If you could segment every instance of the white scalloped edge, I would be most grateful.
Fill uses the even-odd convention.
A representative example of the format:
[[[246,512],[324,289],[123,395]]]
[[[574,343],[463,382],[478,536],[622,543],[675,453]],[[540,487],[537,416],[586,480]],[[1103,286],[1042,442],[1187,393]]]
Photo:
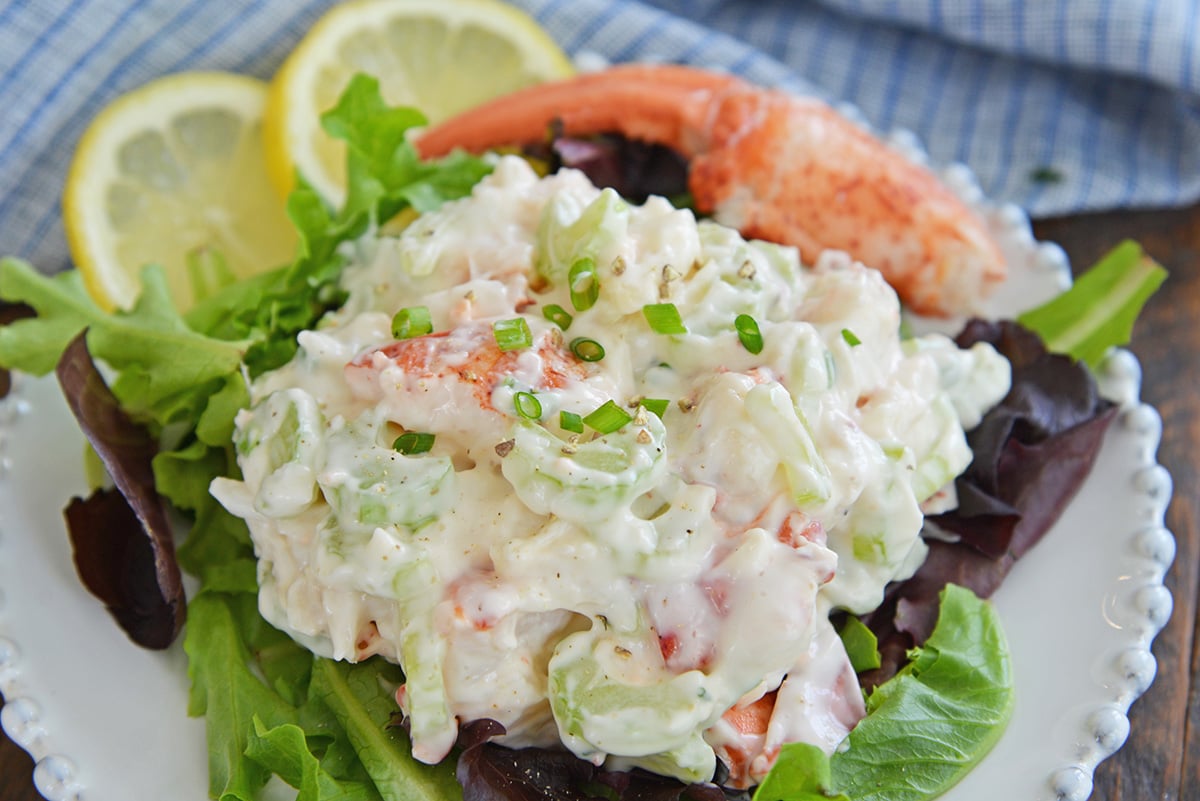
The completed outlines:
[[[1103,360],[1095,377],[1101,394],[1120,407],[1114,424],[1137,440],[1137,464],[1131,468],[1134,496],[1144,502],[1144,524],[1110,545],[1129,549],[1129,561],[1140,581],[1133,591],[1117,583],[1109,586],[1107,596],[1127,600],[1126,614],[1135,621],[1134,635],[1117,654],[1101,657],[1092,669],[1107,678],[1110,698],[1095,702],[1079,722],[1076,740],[1084,744],[1072,753],[1058,754],[1062,765],[1048,777],[1046,801],[1087,801],[1092,795],[1095,768],[1124,745],[1131,727],[1127,713],[1132,703],[1150,688],[1158,667],[1151,649],[1154,639],[1170,618],[1174,599],[1164,583],[1177,551],[1175,537],[1165,526],[1165,514],[1173,492],[1170,473],[1157,462],[1156,453],[1161,442],[1162,422],[1156,409],[1140,401],[1141,366],[1133,352],[1115,348]],[[1035,240],[1028,215],[1018,205],[992,203],[983,194],[972,171],[964,164],[954,164],[935,172],[966,203],[981,215],[999,242],[1012,269],[1026,269],[1026,276],[1012,275],[983,308],[982,313],[990,317],[1012,317],[1047,300],[1072,284],[1069,258],[1058,244]],[[900,129],[885,137],[890,145],[916,162],[929,166],[929,157],[914,134]],[[962,320],[923,322],[932,330],[954,331]]]
[[[1133,637],[1119,653],[1103,658],[1092,668],[1108,677],[1109,699],[1093,703],[1091,710],[1081,718],[1076,740],[1084,744],[1072,753],[1059,754],[1061,765],[1047,780],[1047,801],[1087,801],[1092,793],[1095,768],[1124,744],[1131,728],[1127,713],[1132,703],[1150,687],[1158,667],[1151,649],[1155,637],[1168,622],[1174,601],[1163,581],[1175,558],[1176,544],[1173,534],[1165,527],[1165,515],[1172,493],[1171,475],[1155,459],[1163,429],[1158,410],[1140,401],[1141,367],[1133,352],[1116,348],[1105,357],[1095,377],[1102,395],[1120,406],[1115,425],[1138,440],[1137,463],[1132,469],[1132,490],[1144,503],[1144,525],[1126,533],[1118,542],[1107,544],[1125,548],[1141,582],[1133,592],[1117,583],[1109,587],[1108,596],[1127,599],[1129,616],[1137,620]],[[985,305],[984,313],[994,317],[1011,316],[1040,304],[1071,284],[1070,260],[1058,244],[1035,240],[1028,215],[1015,204],[995,204],[986,199],[969,167],[955,163],[937,172],[947,185],[984,218],[1001,245],[1012,269],[1025,268],[1036,289],[1030,293],[1019,275],[1011,277]],[[906,131],[897,131],[886,138],[894,148],[926,166],[929,159],[916,136]],[[1020,293],[1005,290],[1020,287]]]
[[[7,606],[4,587],[0,586],[0,692],[4,697],[4,704],[0,711],[0,725],[12,741],[29,753],[34,762],[32,774],[34,786],[47,801],[84,801],[83,788],[77,779],[77,770],[73,760],[59,752],[54,745],[53,733],[46,730],[41,721],[41,707],[22,680],[20,645],[7,636],[5,627]],[[12,388],[8,396],[0,401],[0,481],[6,480],[13,468],[12,456],[8,452],[11,429],[30,416],[31,407],[25,397],[26,376],[14,373]],[[3,558],[4,539],[14,534],[7,529],[5,516],[0,518],[0,558]]]
[[[1131,562],[1141,580],[1135,592],[1117,584],[1109,587],[1111,597],[1127,599],[1130,615],[1138,621],[1133,638],[1106,663],[1092,666],[1107,677],[1110,699],[1095,702],[1080,722],[1076,740],[1084,744],[1072,753],[1060,753],[1061,766],[1046,779],[1047,801],[1086,801],[1092,794],[1094,772],[1099,763],[1119,750],[1129,735],[1130,723],[1127,715],[1130,705],[1151,686],[1158,666],[1151,650],[1154,638],[1169,620],[1174,601],[1163,581],[1174,560],[1176,544],[1173,534],[1165,527],[1165,514],[1173,491],[1170,473],[1155,460],[1162,433],[1161,417],[1153,407],[1140,401],[1141,366],[1129,350],[1116,349],[1103,360],[1096,376],[1101,393],[1121,407],[1115,424],[1139,440],[1138,463],[1133,469],[1133,491],[1145,502],[1144,525],[1127,533],[1119,544],[1129,549]],[[1057,243],[1036,241],[1029,218],[1023,209],[1011,203],[997,204],[986,198],[969,166],[957,162],[941,168],[933,166],[918,136],[906,129],[896,129],[884,134],[875,129],[854,104],[838,103],[834,108],[911,160],[933,170],[956,195],[982,217],[1000,245],[1012,269],[1025,273],[1012,275],[983,306],[979,313],[992,318],[1010,317],[1046,301],[1072,284],[1069,258]],[[916,330],[955,333],[963,320],[913,319]]]
[[[1125,600],[1126,606],[1108,613],[1123,616],[1132,637],[1119,652],[1098,657],[1095,672],[1106,677],[1111,697],[1105,702],[1097,702],[1082,721],[1081,746],[1075,754],[1064,755],[1063,765],[1049,778],[1054,801],[1086,801],[1092,794],[1095,767],[1122,748],[1130,732],[1129,706],[1150,688],[1157,671],[1157,663],[1151,649],[1154,639],[1170,619],[1174,600],[1164,581],[1177,553],[1175,537],[1165,526],[1165,515],[1173,490],[1170,473],[1155,459],[1162,438],[1162,421],[1156,409],[1140,401],[1141,365],[1130,351],[1117,348],[1101,363],[1097,378],[1101,393],[1121,406],[1114,424],[1137,443],[1135,461],[1130,467],[1134,497],[1142,505],[1138,512],[1142,525],[1127,533],[1122,543],[1136,584],[1130,587],[1111,585],[1109,596]]]
[[[1118,349],[1105,360],[1097,378],[1103,394],[1122,406],[1117,424],[1140,438],[1141,463],[1133,487],[1147,504],[1144,526],[1128,533],[1123,544],[1137,554],[1144,575],[1142,584],[1131,594],[1122,587],[1112,586],[1113,595],[1129,599],[1129,610],[1140,619],[1137,637],[1099,669],[1110,677],[1111,698],[1094,703],[1081,724],[1077,739],[1087,744],[1074,753],[1060,754],[1061,766],[1046,779],[1047,801],[1086,801],[1092,793],[1094,768],[1123,745],[1129,733],[1128,708],[1150,687],[1158,667],[1151,651],[1153,639],[1169,619],[1173,599],[1163,580],[1175,556],[1175,539],[1163,524],[1172,489],[1170,475],[1154,458],[1161,439],[1161,421],[1156,409],[1139,401],[1141,370],[1135,355]],[[1026,273],[1012,276],[981,310],[986,316],[1002,317],[1039,304],[1071,284],[1069,259],[1058,244],[1036,241],[1026,212],[1013,204],[994,204],[986,199],[969,167],[956,163],[935,171],[952,190],[986,220],[1012,267]],[[39,706],[20,681],[20,649],[4,632],[4,588],[0,586],[0,690],[8,701],[0,712],[0,723],[13,741],[35,759],[33,778],[36,788],[49,801],[86,801],[73,760],[55,751],[52,734],[42,729]],[[22,396],[21,376],[15,376],[13,392],[0,403],[0,481],[11,467],[6,431],[30,411]],[[917,162],[928,166],[929,158],[914,133],[898,129],[883,137],[892,147]],[[918,327],[952,332],[962,320],[939,321],[921,320]],[[869,129],[858,109],[843,103],[837,109]],[[0,526],[0,557],[6,532]]]

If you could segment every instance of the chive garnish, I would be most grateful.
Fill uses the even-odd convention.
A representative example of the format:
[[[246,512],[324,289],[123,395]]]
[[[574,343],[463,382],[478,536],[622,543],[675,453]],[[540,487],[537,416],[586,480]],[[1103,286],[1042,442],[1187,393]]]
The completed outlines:
[[[554,323],[563,331],[567,330],[573,321],[573,316],[564,309],[559,304],[550,304],[544,308],[543,313],[546,319]]]
[[[582,418],[582,422],[602,434],[607,434],[618,430],[633,420],[632,416],[610,399],[594,411]]]
[[[643,307],[643,314],[651,329],[657,333],[667,335],[687,333],[687,329],[683,323],[680,313],[675,303],[666,303],[648,304]]]
[[[430,312],[427,306],[414,306],[400,309],[393,317],[391,327],[392,336],[396,339],[407,339],[425,335],[432,332],[432,325]]]
[[[394,449],[404,455],[416,455],[430,451],[435,441],[435,435],[431,433],[417,432],[405,432],[396,439],[393,444]]]
[[[600,287],[594,261],[590,258],[585,258],[578,259],[571,267],[568,274],[568,284],[571,301],[574,308],[578,311],[584,311],[591,308],[598,298]]]
[[[669,400],[665,399],[646,398],[642,400],[640,405],[657,416],[661,419],[669,405]]]
[[[763,339],[757,321],[751,316],[747,314],[739,314],[735,319],[734,325],[741,343],[751,354],[759,354],[763,348]]]
[[[583,418],[578,414],[566,411],[560,411],[559,425],[565,431],[578,434],[582,434],[584,430]]]
[[[847,328],[843,328],[841,331],[841,336],[846,343],[852,347],[860,345],[861,341],[854,333],[854,332]]]
[[[523,317],[497,321],[493,325],[494,338],[501,351],[509,351],[528,347],[532,345],[532,334],[527,322]]]
[[[595,340],[585,337],[579,337],[571,341],[570,348],[576,357],[584,361],[591,362],[595,362],[604,358],[605,354],[605,350],[603,346]]]
[[[521,391],[516,393],[514,397],[514,404],[517,414],[523,418],[531,420],[537,420],[541,418],[542,412],[542,407],[540,401],[530,392]]]

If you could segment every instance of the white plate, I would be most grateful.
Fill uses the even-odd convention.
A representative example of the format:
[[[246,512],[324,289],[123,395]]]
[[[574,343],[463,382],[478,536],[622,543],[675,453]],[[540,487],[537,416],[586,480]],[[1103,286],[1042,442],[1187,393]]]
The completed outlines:
[[[76,578],[60,511],[72,494],[83,494],[82,439],[52,380],[25,380],[0,409],[0,689],[8,700],[0,719],[10,737],[35,757],[35,785],[48,799],[201,801],[207,797],[206,751],[203,722],[186,717],[186,666],[181,647],[154,654],[133,646]],[[1172,485],[1168,473],[1154,461],[1162,427],[1155,409],[1139,403],[1140,369],[1132,354],[1121,351],[1109,357],[1100,375],[1103,391],[1123,406],[1109,432],[1092,475],[1053,531],[1014,570],[994,599],[1010,641],[1016,681],[1016,707],[1011,723],[992,753],[943,799],[947,801],[1081,801],[1091,794],[1094,765],[1121,746],[1128,732],[1127,708],[1153,681],[1156,665],[1149,645],[1170,614],[1172,599],[1162,580],[1174,557],[1174,539],[1162,524]],[[1059,247],[1034,243],[1026,217],[1017,209],[987,209],[988,219],[1005,248],[1015,273],[991,304],[991,315],[1023,308],[1055,294],[1066,280],[1066,261]],[[978,202],[970,175],[953,167],[943,175],[960,194]]]

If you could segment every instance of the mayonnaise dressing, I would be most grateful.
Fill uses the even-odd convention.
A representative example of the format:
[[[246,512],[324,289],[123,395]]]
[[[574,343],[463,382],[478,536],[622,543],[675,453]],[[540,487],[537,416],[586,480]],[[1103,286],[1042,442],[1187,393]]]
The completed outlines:
[[[953,501],[945,487],[971,460],[962,429],[1008,391],[1008,364],[987,346],[962,352],[942,336],[902,341],[897,297],[876,272],[833,252],[806,268],[793,249],[752,241],[655,198],[635,208],[570,169],[541,179],[519,158],[503,158],[470,197],[423,216],[398,235],[366,237],[347,251],[346,304],[301,337],[295,360],[253,382],[251,407],[238,415],[236,440],[243,479],[214,481],[213,494],[249,524],[259,561],[260,607],[265,618],[320,655],[352,661],[378,654],[403,666],[408,681],[397,698],[409,718],[415,756],[430,763],[447,755],[461,722],[490,717],[505,725],[509,745],[566,746],[583,758],[618,766],[640,766],[689,781],[710,779],[718,750],[743,786],[762,777],[782,743],[803,739],[831,752],[865,710],[844,650],[826,616],[835,607],[862,614],[879,604],[886,583],[909,576],[923,560],[921,503]],[[768,731],[739,731],[725,712],[777,692]],[[427,306],[434,333],[396,342],[390,328],[395,312]],[[642,308],[674,303],[688,332],[657,334]],[[522,348],[500,350],[492,324],[523,318],[531,336]],[[611,403],[629,420],[578,434],[571,423]],[[737,315],[751,315],[761,331],[762,352],[752,353],[734,328]],[[427,453],[400,453],[392,444],[404,430],[435,436]],[[569,345],[582,336],[604,347],[599,361],[577,359]],[[543,313],[553,303],[573,316],[565,332]],[[580,265],[590,266],[598,293],[575,280]]]

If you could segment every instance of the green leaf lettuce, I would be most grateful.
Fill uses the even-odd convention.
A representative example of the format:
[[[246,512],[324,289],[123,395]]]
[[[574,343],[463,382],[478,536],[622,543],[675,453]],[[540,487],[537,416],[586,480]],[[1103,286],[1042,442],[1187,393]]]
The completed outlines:
[[[1127,344],[1131,339],[1133,325],[1143,306],[1168,276],[1166,270],[1146,254],[1138,243],[1127,239],[1114,248],[1092,267],[1079,276],[1068,290],[1046,303],[1019,316],[1017,322],[1038,334],[1050,351],[1069,355],[1094,369],[1110,348]]]
[[[997,614],[990,605],[965,588],[949,585],[942,591],[938,624],[922,649],[915,649],[911,662],[893,678],[876,688],[867,700],[867,714],[830,758],[813,747],[784,747],[777,762],[755,795],[753,801],[814,801],[824,798],[858,801],[929,801],[948,790],[988,753],[1003,732],[1012,712],[1013,680],[1007,647]]]

